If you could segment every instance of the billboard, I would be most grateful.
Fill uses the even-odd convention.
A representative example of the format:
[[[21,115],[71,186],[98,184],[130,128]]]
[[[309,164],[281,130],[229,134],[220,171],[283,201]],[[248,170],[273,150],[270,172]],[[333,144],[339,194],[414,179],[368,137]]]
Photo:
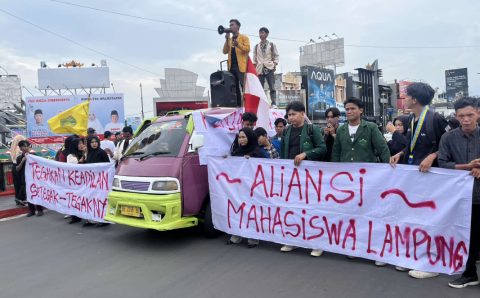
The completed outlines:
[[[459,69],[445,70],[446,92],[447,102],[452,102],[459,98],[463,96],[468,96],[468,79],[467,68],[461,68]]]
[[[407,87],[411,85],[414,82],[408,81],[401,81],[397,84],[399,84],[399,96],[397,102],[397,109],[401,110],[405,110],[404,100],[406,97],[406,91]]]
[[[300,47],[300,67],[309,66],[309,65],[328,66],[333,65],[340,66],[345,63],[344,48],[344,38],[338,38],[332,40],[316,43],[310,44]]]
[[[59,113],[64,111],[88,99],[88,95],[64,95],[60,96],[26,97],[27,137],[39,144],[58,143],[63,143],[63,136],[51,132],[46,121]],[[104,131],[108,130],[114,133],[121,130],[124,126],[124,101],[123,94],[92,94],[90,97],[89,124],[88,125],[96,130],[98,134],[103,134]]]
[[[126,117],[126,124],[127,126],[131,126],[133,131],[135,132],[139,126],[140,126],[142,122],[142,118],[139,116],[129,116],[131,117]]]
[[[295,101],[299,101],[304,103],[305,105],[305,100],[304,91],[302,90],[285,90],[281,89],[283,90],[277,90],[277,97],[276,102],[277,108],[285,108],[290,102]]]
[[[39,89],[73,89],[96,88],[110,88],[109,71],[109,67],[70,67],[68,68],[42,68],[38,69],[38,83]]]
[[[335,93],[335,83],[333,70],[309,66],[306,67],[307,79],[307,110],[308,116],[312,121],[326,118],[324,117],[325,110],[330,107],[336,107],[336,103],[334,95]]]

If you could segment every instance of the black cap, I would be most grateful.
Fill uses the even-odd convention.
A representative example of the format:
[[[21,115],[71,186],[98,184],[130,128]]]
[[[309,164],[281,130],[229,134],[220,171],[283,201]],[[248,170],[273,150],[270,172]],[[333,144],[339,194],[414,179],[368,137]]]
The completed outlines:
[[[108,138],[113,134],[109,131],[105,131],[104,134],[104,138]]]
[[[96,132],[95,129],[90,127],[90,128],[87,129],[87,133],[90,134],[92,134]]]

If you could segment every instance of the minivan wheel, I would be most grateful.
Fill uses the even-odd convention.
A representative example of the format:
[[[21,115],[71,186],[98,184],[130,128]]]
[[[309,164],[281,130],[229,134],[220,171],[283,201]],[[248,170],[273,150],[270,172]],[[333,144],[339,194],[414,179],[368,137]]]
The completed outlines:
[[[214,238],[220,235],[220,231],[219,231],[214,228],[212,216],[211,206],[210,201],[208,201],[205,207],[205,214],[202,227],[203,233],[207,238]]]

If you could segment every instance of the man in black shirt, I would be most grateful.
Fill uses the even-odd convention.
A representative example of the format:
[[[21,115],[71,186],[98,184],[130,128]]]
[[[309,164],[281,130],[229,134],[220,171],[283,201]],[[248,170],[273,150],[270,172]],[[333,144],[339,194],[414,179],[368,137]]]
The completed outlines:
[[[420,172],[426,172],[433,166],[437,166],[437,157],[438,145],[442,136],[445,132],[448,124],[446,120],[439,114],[429,110],[429,105],[433,98],[435,92],[432,87],[424,83],[414,83],[407,87],[405,102],[406,108],[411,109],[413,113],[410,117],[407,130],[407,141],[406,148],[402,151],[391,157],[390,164],[394,166],[399,163],[419,166]],[[421,279],[434,277],[439,274],[414,270],[410,270],[408,274],[412,277]],[[400,271],[405,271],[409,269],[397,266],[396,269]]]
[[[237,101],[238,106],[241,106],[242,102],[240,87],[241,86],[243,91],[244,85],[245,75],[247,68],[248,55],[250,50],[250,44],[248,36],[239,33],[240,28],[241,24],[237,19],[232,19],[229,23],[230,29],[232,33],[232,38],[228,32],[225,36],[226,40],[223,49],[223,53],[228,55],[228,69],[234,77],[236,85]]]
[[[255,113],[250,112],[246,112],[242,114],[242,127],[245,127],[250,128],[253,130],[258,119]]]
[[[473,189],[472,201],[471,226],[469,256],[466,264],[466,268],[461,277],[449,283],[449,286],[455,288],[462,288],[480,283],[478,279],[476,264],[475,264],[480,248],[480,154],[480,130],[477,125],[478,112],[476,99],[471,98],[464,98],[455,102],[454,106],[456,114],[456,118],[460,121],[461,127],[452,130],[445,134],[441,139],[438,157],[439,165],[444,168],[446,168],[471,171],[471,175],[475,177]]]
[[[17,157],[17,162],[16,169],[20,183],[20,190],[19,199],[23,201],[27,200],[26,191],[25,169],[25,165],[30,149],[31,151],[31,146],[29,142],[25,140],[21,140],[18,145],[22,153],[21,155]],[[43,216],[43,207],[39,205],[35,205],[29,202],[28,203],[29,212],[26,217],[30,217],[34,215],[37,210],[37,216]]]
[[[324,130],[324,140],[326,144],[327,149],[327,153],[325,157],[324,161],[331,161],[332,158],[332,154],[333,146],[336,136],[336,132],[339,126],[339,123],[340,113],[339,109],[335,107],[332,107],[327,109],[325,113],[327,122],[327,126]]]
[[[418,165],[420,171],[427,172],[431,167],[436,165],[438,146],[442,135],[445,133],[448,123],[441,115],[430,110],[428,106],[433,98],[435,91],[428,84],[422,83],[414,83],[407,88],[407,94],[405,103],[406,107],[414,111],[409,120],[409,126],[407,129],[407,137],[408,141],[405,149],[392,157],[391,162],[392,165],[399,163],[414,165]]]

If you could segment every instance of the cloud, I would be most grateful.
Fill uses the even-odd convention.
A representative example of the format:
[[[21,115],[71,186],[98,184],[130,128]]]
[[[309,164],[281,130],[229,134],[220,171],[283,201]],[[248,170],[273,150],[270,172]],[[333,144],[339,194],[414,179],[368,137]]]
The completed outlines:
[[[186,68],[199,74],[198,85],[208,86],[210,74],[218,70],[220,61],[227,58],[221,52],[224,39],[215,32],[174,26],[157,22],[151,22],[77,8],[52,2],[19,0],[6,3],[3,8],[34,23],[72,39],[99,51],[149,70],[157,75],[146,73],[75,45],[0,13],[0,24],[9,30],[3,30],[0,45],[0,64],[10,72],[20,75],[23,83],[31,88],[37,84],[36,71],[40,61],[56,64],[73,59],[88,63],[107,59],[116,91],[125,93],[125,109],[130,113],[139,113],[140,81],[143,86],[145,110],[151,110],[153,96],[166,67]],[[76,3],[174,22],[215,29],[219,24],[226,25],[229,19],[237,18],[242,22],[241,33],[257,34],[260,26],[269,27],[272,36],[298,40],[307,40],[335,32],[339,36],[344,37],[346,45],[380,45],[387,46],[418,45],[422,46],[443,45],[480,45],[480,22],[476,13],[480,10],[480,2],[432,0],[419,1],[345,0],[320,1],[308,0],[294,2],[282,1],[260,1],[244,0],[241,7],[222,0],[176,1],[116,1],[110,0],[100,1],[86,0]],[[394,49],[345,47],[346,65],[337,68],[337,73],[351,71],[378,59],[386,80],[409,78],[425,81],[444,90],[444,70],[453,67],[469,67],[471,93],[480,94],[480,62],[477,56],[479,48],[461,49]],[[296,71],[299,67],[299,48],[304,43],[279,40],[272,40],[277,44],[280,54],[279,71]],[[257,37],[250,37],[252,46],[259,41]]]

